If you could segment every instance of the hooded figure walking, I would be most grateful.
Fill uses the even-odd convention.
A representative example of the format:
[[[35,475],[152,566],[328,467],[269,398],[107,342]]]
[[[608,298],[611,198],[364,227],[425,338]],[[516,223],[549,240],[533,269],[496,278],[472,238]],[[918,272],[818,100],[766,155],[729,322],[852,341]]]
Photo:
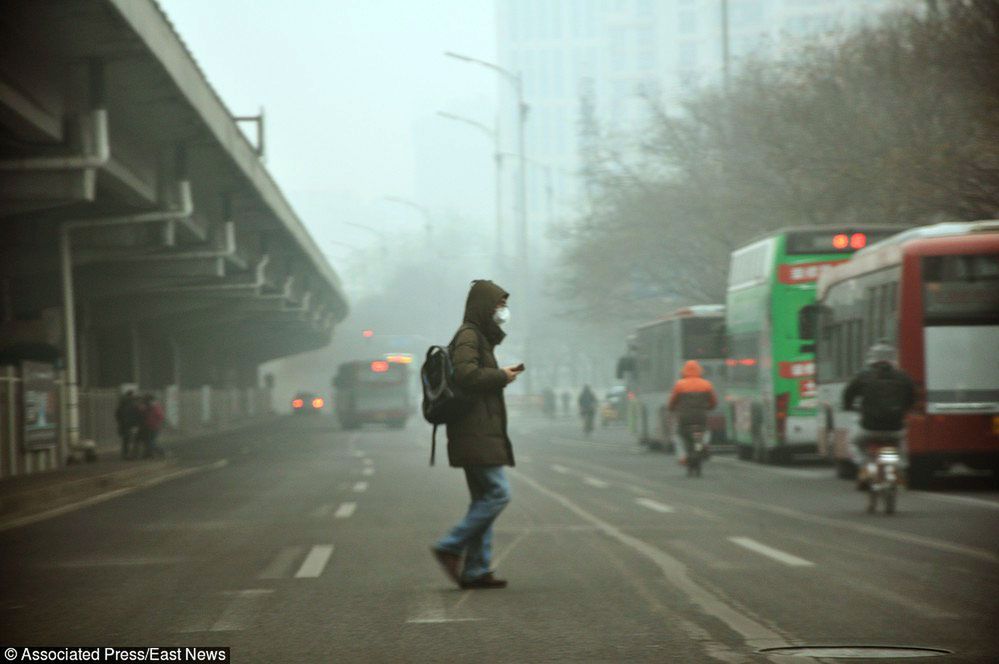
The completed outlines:
[[[464,319],[450,346],[456,384],[473,400],[464,416],[447,424],[448,454],[450,466],[464,469],[471,500],[465,517],[431,548],[434,556],[450,579],[465,589],[505,588],[508,582],[496,577],[490,568],[494,521],[510,501],[510,488],[502,467],[515,465],[512,446],[507,433],[507,417],[503,391],[524,369],[523,365],[499,368],[493,350],[506,337],[501,327],[509,320],[508,293],[489,280],[476,280],[472,284],[466,303]]]

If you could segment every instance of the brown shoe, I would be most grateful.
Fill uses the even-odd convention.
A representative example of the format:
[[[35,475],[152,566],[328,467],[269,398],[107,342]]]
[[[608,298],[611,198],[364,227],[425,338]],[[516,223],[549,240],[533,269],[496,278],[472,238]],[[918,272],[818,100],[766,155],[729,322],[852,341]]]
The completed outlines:
[[[461,556],[459,555],[444,551],[431,547],[432,554],[449,578],[461,587],[460,571],[461,569]]]
[[[506,580],[495,578],[491,572],[482,576],[469,580],[462,580],[458,583],[462,589],[499,589],[507,587],[508,583]]]

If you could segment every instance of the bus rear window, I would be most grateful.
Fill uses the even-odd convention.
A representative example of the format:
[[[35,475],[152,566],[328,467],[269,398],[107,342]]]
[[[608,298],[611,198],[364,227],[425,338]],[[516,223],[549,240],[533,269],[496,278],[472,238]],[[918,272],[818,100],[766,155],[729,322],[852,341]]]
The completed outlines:
[[[683,344],[683,359],[721,359],[725,357],[725,346],[724,321],[720,318],[691,318],[682,320]]]
[[[890,237],[899,231],[891,230],[838,229],[834,227],[813,230],[788,232],[786,240],[786,254],[791,255],[820,254],[850,254],[869,245]]]
[[[925,257],[922,262],[924,290],[924,313],[927,324],[954,324],[999,323],[999,255],[993,254],[955,255]]]

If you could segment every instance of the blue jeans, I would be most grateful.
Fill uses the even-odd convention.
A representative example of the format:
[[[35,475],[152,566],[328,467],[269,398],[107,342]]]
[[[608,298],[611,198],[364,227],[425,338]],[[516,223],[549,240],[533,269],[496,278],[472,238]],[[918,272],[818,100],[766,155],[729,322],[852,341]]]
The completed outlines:
[[[502,466],[473,466],[464,468],[467,483],[472,500],[465,516],[450,532],[437,542],[436,549],[458,555],[465,554],[462,578],[468,580],[480,577],[490,572],[491,555],[493,531],[492,526],[494,521],[510,501],[510,488]]]

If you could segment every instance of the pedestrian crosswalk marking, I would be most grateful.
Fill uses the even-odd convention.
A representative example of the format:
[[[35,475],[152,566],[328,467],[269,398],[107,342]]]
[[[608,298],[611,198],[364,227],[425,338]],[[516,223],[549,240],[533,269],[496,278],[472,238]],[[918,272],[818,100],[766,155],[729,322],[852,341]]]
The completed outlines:
[[[369,477],[374,475],[375,472],[373,468],[369,467],[365,467],[367,468],[362,469],[362,475],[367,476]]]
[[[637,498],[634,502],[642,506],[657,512],[664,513],[672,513],[675,511],[673,507],[647,498]]]
[[[333,545],[314,545],[311,550],[296,573],[294,578],[315,578],[321,575],[327,564],[332,554],[334,549]]]
[[[608,488],[611,484],[603,480],[588,476],[584,477],[584,482],[589,485],[598,488]]]
[[[266,568],[260,572],[257,579],[275,579],[287,577],[295,561],[299,558],[304,547],[300,546],[289,546],[282,549]]]
[[[353,502],[345,502],[340,505],[334,514],[334,518],[341,519],[348,518],[353,515],[354,511],[356,510],[357,504]]]
[[[765,545],[750,538],[742,537],[728,537],[729,540],[738,545],[787,565],[802,567],[814,566],[814,563],[804,559]]]
[[[354,492],[363,492],[367,490],[368,486],[368,482],[364,481],[359,481],[354,484],[353,489]]]

